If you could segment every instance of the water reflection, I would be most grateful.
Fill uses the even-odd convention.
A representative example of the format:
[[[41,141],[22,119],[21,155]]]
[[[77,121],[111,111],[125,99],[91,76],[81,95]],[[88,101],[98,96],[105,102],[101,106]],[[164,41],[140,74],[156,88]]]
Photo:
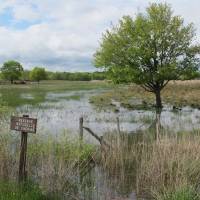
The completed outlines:
[[[111,175],[106,174],[104,170],[97,166],[94,166],[96,167],[90,169],[86,175],[82,178],[81,185],[81,191],[83,199],[92,200],[109,200],[111,199],[116,200],[120,199],[121,200],[136,200],[136,196],[134,190],[134,183],[133,174],[131,173],[123,173],[123,174],[119,172]]]
[[[79,120],[80,116],[84,116],[84,124],[92,129],[96,134],[100,135],[118,130],[117,118],[119,118],[121,132],[135,133],[139,130],[144,130],[150,127],[155,120],[155,112],[150,110],[129,110],[120,106],[120,103],[116,102],[111,102],[115,105],[119,112],[117,113],[107,110],[99,110],[89,103],[89,97],[103,91],[89,90],[91,91],[77,91],[58,93],[49,92],[42,96],[43,101],[38,104],[40,105],[24,105],[17,107],[17,114],[20,115],[27,113],[31,116],[38,119],[38,134],[49,134],[58,135],[65,131],[69,132],[72,136],[77,134],[79,130]],[[92,200],[110,199],[131,200],[136,199],[134,191],[135,185],[135,171],[132,169],[124,169],[123,173],[116,170],[111,174],[107,171],[102,169],[101,166],[95,166],[87,169],[87,173],[81,174],[80,175],[81,188],[71,187],[75,194],[79,188],[83,199]],[[200,110],[186,107],[181,110],[173,111],[172,106],[165,105],[162,112],[161,119],[161,124],[164,129],[172,130],[172,132],[181,130],[186,131],[200,128]],[[30,99],[35,98],[28,94],[21,94],[22,98]],[[95,142],[89,135],[84,135],[84,139]],[[6,122],[8,127],[9,123]],[[130,136],[135,134],[129,134]]]
[[[61,93],[47,93],[45,98],[45,102],[39,104],[39,106],[24,105],[17,108],[17,111],[19,115],[26,113],[29,113],[30,116],[38,118],[38,130],[44,131],[48,133],[54,134],[58,134],[66,129],[70,132],[74,134],[78,133],[78,124],[80,116],[83,116],[85,124],[88,126],[98,134],[101,135],[106,132],[113,131],[117,129],[117,117],[119,117],[120,123],[120,127],[121,131],[130,132],[134,132],[137,130],[143,130],[147,128],[154,121],[155,117],[155,111],[139,110],[128,110],[122,107],[121,108],[119,103],[115,102],[116,106],[119,111],[118,113],[113,112],[109,110],[100,110],[96,109],[93,105],[89,103],[89,96],[94,95],[98,92],[94,90],[95,91],[77,91]],[[161,119],[161,123],[164,128],[175,131],[179,131],[181,130],[186,131],[200,128],[199,118],[200,114],[200,110],[186,107],[181,110],[174,112],[171,107],[173,106],[165,105],[162,112]],[[27,94],[26,97],[31,98]]]

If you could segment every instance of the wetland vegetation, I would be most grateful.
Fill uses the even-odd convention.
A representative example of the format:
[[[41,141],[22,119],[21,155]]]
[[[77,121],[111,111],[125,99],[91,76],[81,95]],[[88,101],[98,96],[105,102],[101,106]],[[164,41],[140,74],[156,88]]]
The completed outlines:
[[[87,73],[47,72],[41,67],[35,67],[31,72],[25,71],[18,61],[11,60],[4,63],[1,69],[1,74],[0,99],[0,200],[127,200],[200,200],[200,189],[199,185],[200,175],[200,90],[199,70],[200,62],[200,46],[195,43],[195,30],[192,24],[186,24],[180,16],[174,16],[171,6],[166,3],[151,3],[144,14],[140,13],[134,17],[126,16],[122,18],[117,26],[113,26],[104,33],[99,47],[94,55],[94,65],[103,69],[106,73],[102,72]],[[10,116],[22,116],[28,115],[32,118],[38,118],[37,134],[28,134],[27,167],[18,171],[19,157],[26,161],[26,156],[19,155],[20,149],[26,151],[24,139],[20,142],[20,134],[10,129]],[[109,81],[104,80],[107,73]],[[26,133],[22,133],[23,138],[26,138]],[[23,171],[23,177],[18,173]]]
[[[155,98],[153,94],[148,92],[141,89],[141,87],[135,84],[130,85],[121,86],[113,88],[113,90],[105,92],[101,94],[90,98],[90,102],[94,104],[99,107],[105,108],[114,108],[116,104],[113,104],[113,101],[119,102],[121,106],[132,110],[143,109],[141,110],[148,109],[155,107]],[[193,80],[189,81],[171,81],[162,92],[162,97],[164,104],[171,105],[174,110],[184,108],[182,107],[188,106],[199,109],[200,107],[200,81],[196,80],[197,81]]]
[[[138,197],[150,197],[154,199],[182,199],[181,195],[195,196],[198,200],[197,182],[200,173],[198,169],[199,163],[199,113],[198,109],[199,101],[199,91],[199,81],[171,82],[163,93],[163,100],[167,103],[163,116],[163,125],[171,118],[170,124],[175,119],[174,127],[164,126],[159,143],[154,140],[154,129],[147,129],[154,121],[153,96],[144,94],[143,89],[135,85],[121,85],[117,86],[104,82],[88,82],[44,81],[39,84],[21,85],[1,85],[1,96],[4,109],[1,114],[1,165],[1,180],[6,180],[0,185],[0,189],[8,194],[7,185],[15,188],[13,195],[18,194],[22,200],[22,194],[31,199],[43,199],[108,199],[112,198],[131,199],[136,199],[136,193]],[[9,119],[11,114],[20,115],[27,113],[39,120],[37,135],[29,134],[28,147],[28,174],[30,187],[33,194],[27,188],[26,192],[14,186],[17,179],[20,141],[20,135],[9,131]],[[100,136],[104,134],[104,138],[113,147],[107,150],[106,154],[101,154],[100,146],[84,131],[84,143],[80,151],[78,136],[79,129],[78,122],[80,116],[84,116],[84,122]],[[173,87],[176,92],[175,98],[180,102],[176,106],[183,109],[175,112],[171,103],[166,100]],[[140,107],[130,108],[122,105],[125,101],[134,105],[145,102],[150,109]],[[116,120],[119,116],[121,133],[118,133]],[[190,129],[185,129],[185,124],[190,124]],[[194,102],[198,106],[193,107],[189,102]],[[97,103],[94,99],[104,98]],[[6,199],[18,199],[10,196]],[[178,120],[181,125],[177,131],[178,124]],[[184,120],[181,116],[188,115]],[[190,120],[192,112],[194,119]],[[33,195],[35,190],[38,195]],[[185,112],[185,106],[189,108]],[[145,126],[140,129],[141,125]]]

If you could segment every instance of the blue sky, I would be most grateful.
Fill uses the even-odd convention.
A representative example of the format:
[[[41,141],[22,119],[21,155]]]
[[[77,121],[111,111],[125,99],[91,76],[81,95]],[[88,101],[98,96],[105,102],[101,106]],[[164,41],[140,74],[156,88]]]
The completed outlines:
[[[111,23],[116,24],[123,15],[130,15],[134,17],[136,13],[144,11],[145,7],[151,2],[164,2],[161,0],[152,0],[148,1],[144,0],[0,0],[0,63],[10,59],[15,59],[21,62],[26,69],[30,69],[34,66],[43,66],[53,71],[92,71],[96,69],[92,66],[92,58],[99,43],[102,34],[106,29],[110,27]],[[184,17],[186,23],[190,22],[194,22],[198,36],[200,33],[200,19],[199,14],[200,0],[168,0],[167,2],[171,4],[175,13]]]

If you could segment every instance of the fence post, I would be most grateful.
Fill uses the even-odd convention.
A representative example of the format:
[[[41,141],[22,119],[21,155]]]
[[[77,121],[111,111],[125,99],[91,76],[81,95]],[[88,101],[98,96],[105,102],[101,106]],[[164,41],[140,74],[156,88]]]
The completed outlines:
[[[28,133],[26,132],[21,132],[21,148],[20,153],[19,168],[19,175],[18,179],[19,183],[23,182],[25,181],[27,177],[26,166],[27,148],[27,139]],[[24,115],[22,116],[27,118],[29,117],[28,115]]]
[[[81,147],[83,140],[83,117],[80,117],[79,122],[79,135],[80,147]]]
[[[161,114],[160,113],[156,113],[156,141],[159,142],[160,136],[161,124],[160,120]]]
[[[121,131],[120,128],[120,124],[119,117],[117,117],[117,128],[119,135]]]

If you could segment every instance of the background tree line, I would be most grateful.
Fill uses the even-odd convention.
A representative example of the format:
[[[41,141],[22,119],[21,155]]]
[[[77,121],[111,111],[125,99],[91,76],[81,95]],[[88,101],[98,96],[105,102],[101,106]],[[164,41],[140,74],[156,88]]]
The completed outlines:
[[[72,72],[74,73],[70,72],[47,72],[47,76],[49,80],[61,80],[78,81],[82,81],[99,80],[105,80],[106,78],[105,72]]]
[[[15,83],[17,81],[28,81],[35,81],[39,82],[42,80],[60,80],[79,81],[102,80],[106,79],[106,73],[104,72],[56,72],[46,71],[45,68],[41,67],[35,67],[31,70],[24,70],[22,66],[19,62],[12,60],[9,61],[5,62],[1,68],[1,72],[0,76],[1,80],[6,80],[11,82],[11,84]]]
[[[19,62],[12,60],[5,62],[1,68],[0,69],[0,80],[4,80],[9,81],[12,83],[10,84],[16,83],[16,81],[25,83],[25,81],[35,81],[39,82],[42,80],[59,80],[78,81],[85,81],[98,80],[113,79],[110,77],[110,73],[105,72],[107,71],[101,72],[54,72],[48,71],[43,67],[35,67],[31,70],[25,70]],[[199,71],[191,71],[193,75],[192,78],[200,78],[200,74]],[[125,79],[129,78],[127,74],[120,73],[117,75],[123,74],[123,78]],[[184,74],[179,77],[179,80],[186,79],[183,75],[186,75]]]

